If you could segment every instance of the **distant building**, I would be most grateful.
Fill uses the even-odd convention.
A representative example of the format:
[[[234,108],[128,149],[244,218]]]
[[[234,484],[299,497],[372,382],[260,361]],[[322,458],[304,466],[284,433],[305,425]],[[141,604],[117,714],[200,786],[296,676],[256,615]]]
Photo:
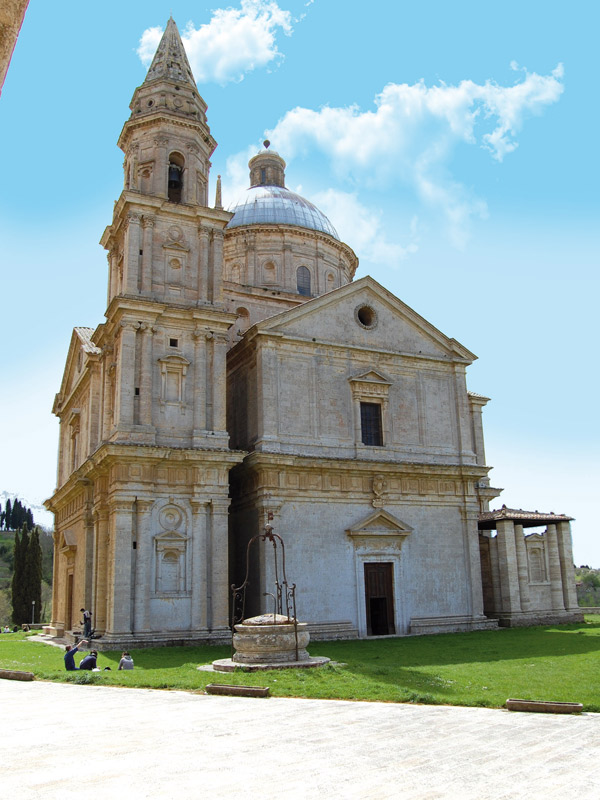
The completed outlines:
[[[465,369],[476,357],[455,339],[450,339],[369,276],[353,282],[358,258],[317,207],[285,188],[285,160],[267,145],[250,160],[250,189],[230,213],[222,209],[219,182],[215,207],[208,207],[209,159],[216,146],[175,24],[171,18],[144,82],[135,92],[118,144],[125,153],[125,184],[101,242],[108,251],[109,281],[106,321],[96,328],[74,329],[62,383],[53,408],[60,421],[58,488],[47,504],[56,518],[52,633],[77,628],[80,607],[90,608],[105,647],[221,641],[229,636],[230,585],[241,580],[247,543],[269,520],[286,542],[287,573],[297,585],[299,617],[310,624],[313,638],[422,633],[582,619],[576,603],[568,517],[488,509],[501,490],[489,487],[480,414],[488,399],[467,391]],[[275,576],[262,549],[252,580],[247,616],[266,609]],[[524,537],[524,529],[535,522],[547,532]]]

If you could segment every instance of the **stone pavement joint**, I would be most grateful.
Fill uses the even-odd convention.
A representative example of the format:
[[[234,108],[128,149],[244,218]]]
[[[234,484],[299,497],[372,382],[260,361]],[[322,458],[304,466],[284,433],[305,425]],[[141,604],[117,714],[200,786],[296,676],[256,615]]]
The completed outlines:
[[[76,781],[78,795],[106,798],[123,794],[136,800],[181,796],[192,798],[304,798],[319,795],[344,799],[461,800],[562,800],[573,796],[600,797],[600,776],[592,764],[600,746],[600,713],[573,716],[514,713],[490,709],[285,698],[255,699],[126,688],[1,681],[0,686],[2,717],[2,796],[30,800],[63,798]]]

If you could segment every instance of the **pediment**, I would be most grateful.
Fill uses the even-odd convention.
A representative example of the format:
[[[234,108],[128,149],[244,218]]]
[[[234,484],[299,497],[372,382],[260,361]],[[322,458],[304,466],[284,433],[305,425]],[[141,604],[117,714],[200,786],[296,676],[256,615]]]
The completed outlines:
[[[61,532],[60,547],[60,551],[64,553],[68,552],[72,552],[76,550],[77,546],[77,538],[75,533],[72,529],[68,529]]]
[[[101,351],[90,339],[94,329],[79,327],[73,330],[64,369],[60,390],[56,397],[53,412],[56,413],[69,397],[86,373],[89,357],[96,358],[100,355]]]
[[[354,526],[346,530],[346,534],[350,537],[363,539],[374,538],[397,539],[406,537],[412,533],[413,528],[385,510],[379,510],[372,513]]]
[[[543,535],[539,533],[534,533],[526,535],[524,538],[527,542],[536,543],[542,543],[546,540]]]
[[[393,383],[389,377],[374,369],[372,369],[349,378],[349,382],[391,385]]]
[[[360,348],[380,350],[413,356],[429,357],[470,363],[477,357],[454,339],[449,338],[369,276],[348,284],[256,324],[253,329],[258,333],[295,338],[308,341]]]

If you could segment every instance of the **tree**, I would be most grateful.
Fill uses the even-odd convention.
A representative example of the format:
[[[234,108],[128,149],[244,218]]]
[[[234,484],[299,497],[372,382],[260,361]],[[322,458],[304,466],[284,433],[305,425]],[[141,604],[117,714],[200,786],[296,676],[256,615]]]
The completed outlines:
[[[31,616],[25,617],[33,622],[39,622],[42,609],[42,602],[41,598],[42,588],[42,553],[40,545],[39,532],[37,528],[34,528],[29,539],[24,575],[25,588],[24,595],[24,607]],[[22,530],[26,531],[26,522]]]
[[[25,562],[28,543],[27,532],[24,530],[20,538],[18,530],[15,534],[13,565],[13,573],[11,585],[12,615],[13,623],[17,624],[21,624],[27,619],[23,615],[23,583]]]
[[[10,498],[6,501],[5,516],[5,530],[11,530],[12,528],[11,524],[12,520],[12,506]]]
[[[41,588],[42,580],[42,554],[39,537],[39,532],[36,527],[29,536],[26,524],[23,524],[20,537],[18,530],[15,534],[14,558],[12,584],[13,623],[20,625],[32,622],[32,611],[34,615],[34,622],[39,621],[42,610]]]

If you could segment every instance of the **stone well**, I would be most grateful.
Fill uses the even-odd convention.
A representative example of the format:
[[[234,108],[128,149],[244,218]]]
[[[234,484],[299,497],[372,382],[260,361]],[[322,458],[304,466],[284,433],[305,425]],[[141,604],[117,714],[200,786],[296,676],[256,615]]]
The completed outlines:
[[[234,626],[233,645],[235,651],[232,659],[221,659],[213,662],[213,668],[217,671],[233,671],[237,666],[252,670],[312,667],[321,666],[329,662],[329,658],[312,658],[306,650],[310,637],[306,623],[301,623],[280,614],[264,614],[246,620]]]

